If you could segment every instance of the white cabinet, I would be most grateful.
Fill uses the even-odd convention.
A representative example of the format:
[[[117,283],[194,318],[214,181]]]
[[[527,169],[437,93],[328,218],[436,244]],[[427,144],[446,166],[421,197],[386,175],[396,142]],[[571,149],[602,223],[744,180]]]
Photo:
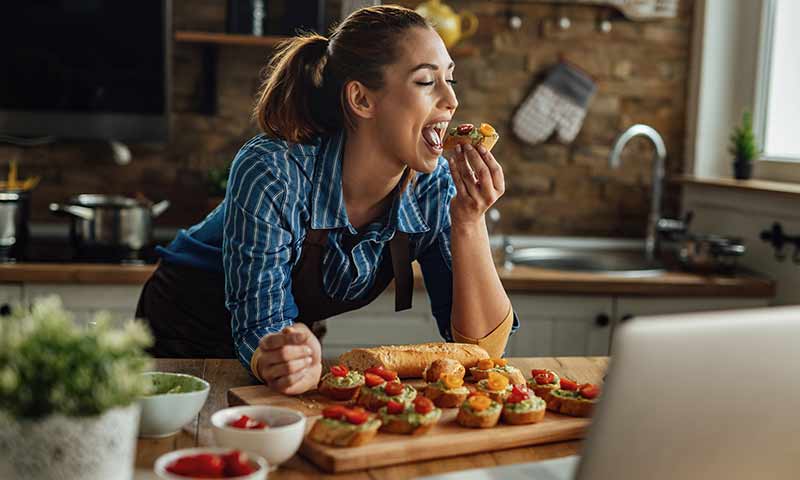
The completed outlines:
[[[567,356],[608,355],[613,309],[613,298],[601,296],[572,296],[512,294],[510,298],[521,323],[519,330],[510,338],[506,353],[509,356]]]
[[[327,320],[327,333],[323,340],[323,357],[334,358],[353,348],[369,346],[432,342],[441,340],[435,320],[431,314],[429,300],[426,291],[414,290],[412,309],[395,313],[395,297],[394,290],[387,290],[374,301],[361,309],[341,314]]]
[[[29,304],[37,297],[55,294],[60,296],[66,309],[74,313],[78,321],[82,324],[88,323],[95,313],[102,310],[110,311],[116,322],[121,323],[134,317],[137,303],[142,287],[138,285],[75,285],[53,284],[26,284],[24,288],[25,302]]]

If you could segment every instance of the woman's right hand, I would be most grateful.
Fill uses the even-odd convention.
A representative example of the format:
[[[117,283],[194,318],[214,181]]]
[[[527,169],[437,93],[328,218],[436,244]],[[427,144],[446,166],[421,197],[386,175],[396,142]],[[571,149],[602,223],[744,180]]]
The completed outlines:
[[[321,346],[317,338],[305,324],[297,323],[283,329],[280,333],[266,335],[262,337],[259,344],[260,356],[257,361],[256,367],[260,376],[269,387],[280,393],[288,395],[297,395],[316,388],[321,375]]]

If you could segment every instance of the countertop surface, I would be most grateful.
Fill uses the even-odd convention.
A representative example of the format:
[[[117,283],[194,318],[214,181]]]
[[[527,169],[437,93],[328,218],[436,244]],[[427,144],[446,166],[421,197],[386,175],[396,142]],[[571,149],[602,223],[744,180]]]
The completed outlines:
[[[672,271],[653,276],[635,278],[600,274],[551,270],[520,266],[511,270],[499,269],[500,278],[508,292],[532,293],[655,296],[721,296],[767,298],[775,295],[775,284],[773,280],[754,273],[741,273],[734,275],[703,275],[686,272]],[[101,284],[117,284],[142,285],[155,269],[155,265],[138,265],[91,263],[42,263],[16,263],[0,264],[0,283]],[[419,289],[424,288],[421,272],[415,262],[415,286]]]
[[[157,359],[155,369],[161,371],[172,371],[195,375],[208,381],[211,386],[208,399],[195,421],[187,425],[176,435],[161,439],[139,439],[137,443],[136,470],[135,478],[143,480],[153,478],[152,465],[158,456],[177,449],[213,445],[213,436],[209,420],[212,413],[227,406],[226,393],[232,387],[250,385],[255,382],[236,359]],[[528,447],[523,447],[487,453],[482,453],[418,462],[332,475],[324,474],[313,465],[297,454],[275,471],[269,474],[270,480],[289,479],[384,479],[409,478],[477,468],[520,463],[562,457],[578,453],[581,441],[568,441]],[[544,358],[510,358],[509,361],[526,371],[537,365],[545,365],[541,368],[571,367],[579,371],[585,369],[594,370],[598,366],[607,367],[607,357],[570,357]]]

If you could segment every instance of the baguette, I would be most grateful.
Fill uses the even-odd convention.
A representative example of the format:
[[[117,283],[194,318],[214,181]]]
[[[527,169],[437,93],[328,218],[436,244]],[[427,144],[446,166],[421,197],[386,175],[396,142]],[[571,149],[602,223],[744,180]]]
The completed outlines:
[[[400,377],[405,378],[421,377],[427,366],[436,360],[450,358],[459,362],[466,368],[472,368],[481,358],[489,358],[489,354],[482,348],[474,344],[452,343],[434,343],[403,345],[396,345],[354,349],[341,355],[338,362],[352,369],[363,371],[370,367],[382,366],[387,369],[396,371]]]

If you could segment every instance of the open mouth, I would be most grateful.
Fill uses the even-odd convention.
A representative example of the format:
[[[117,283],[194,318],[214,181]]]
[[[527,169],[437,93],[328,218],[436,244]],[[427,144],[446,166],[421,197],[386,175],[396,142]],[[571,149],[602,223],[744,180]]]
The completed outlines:
[[[442,152],[443,146],[443,141],[448,123],[444,121],[442,122],[437,122],[429,124],[423,127],[422,132],[422,137],[427,146],[436,153]]]

